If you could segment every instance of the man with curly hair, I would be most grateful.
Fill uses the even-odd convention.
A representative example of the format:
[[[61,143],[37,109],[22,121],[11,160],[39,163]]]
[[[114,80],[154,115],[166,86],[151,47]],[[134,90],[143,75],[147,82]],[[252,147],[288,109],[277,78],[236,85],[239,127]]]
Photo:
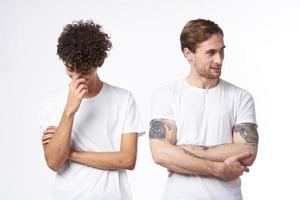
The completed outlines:
[[[223,32],[217,24],[209,20],[201,19],[196,19],[188,22],[184,27],[180,35],[181,49],[190,66],[190,71],[186,78],[172,83],[159,89],[153,96],[152,113],[152,119],[149,132],[150,144],[153,158],[156,163],[166,168],[170,171],[162,200],[168,200],[238,200],[242,199],[240,177],[244,172],[248,172],[248,168],[255,160],[257,151],[258,139],[254,102],[250,93],[230,83],[220,79],[225,47],[223,39]]]
[[[42,141],[47,164],[56,174],[53,194],[55,199],[73,200],[77,199],[88,200],[100,199],[105,200],[127,200],[132,198],[125,169],[134,170],[137,152],[137,137],[143,133],[143,128],[134,98],[129,91],[108,84],[102,81],[97,74],[97,69],[102,66],[112,45],[107,34],[102,31],[101,26],[91,21],[78,21],[66,25],[58,40],[57,53],[65,66],[67,75],[72,79],[68,87],[51,93],[41,101],[39,119],[40,126],[43,131]]]

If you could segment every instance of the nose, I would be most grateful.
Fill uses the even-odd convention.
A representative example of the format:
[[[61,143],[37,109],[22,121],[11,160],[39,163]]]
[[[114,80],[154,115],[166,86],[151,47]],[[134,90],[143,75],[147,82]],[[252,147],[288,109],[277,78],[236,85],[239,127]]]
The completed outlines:
[[[217,65],[222,65],[222,60],[223,62],[224,56],[220,53],[216,53],[214,59],[214,63],[219,64]]]

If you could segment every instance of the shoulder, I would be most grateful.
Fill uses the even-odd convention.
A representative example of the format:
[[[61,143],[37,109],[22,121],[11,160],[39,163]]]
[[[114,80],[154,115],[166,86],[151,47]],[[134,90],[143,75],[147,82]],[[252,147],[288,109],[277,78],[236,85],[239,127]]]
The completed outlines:
[[[129,101],[134,99],[133,96],[132,92],[129,91],[129,90],[116,86],[106,83],[104,83],[106,88],[105,90],[106,95],[110,96],[110,98],[120,101],[124,102]]]
[[[248,98],[252,97],[251,93],[248,91],[231,83],[221,79],[221,83],[222,91],[223,89],[226,93],[234,95],[236,97],[241,98],[248,97]]]
[[[154,93],[154,95],[161,95],[165,96],[166,95],[172,97],[179,91],[181,90],[184,84],[184,82],[181,78],[180,80],[177,80],[161,87],[157,89]]]

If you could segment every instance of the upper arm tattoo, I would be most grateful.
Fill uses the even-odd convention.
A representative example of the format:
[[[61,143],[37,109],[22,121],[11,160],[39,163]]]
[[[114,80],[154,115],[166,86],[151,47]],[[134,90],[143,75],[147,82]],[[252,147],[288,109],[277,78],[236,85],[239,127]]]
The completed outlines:
[[[254,144],[258,144],[258,140],[259,138],[257,129],[257,125],[253,123],[245,123],[243,124],[237,124],[234,128],[234,132],[239,133],[247,143]]]
[[[170,132],[176,133],[176,126],[173,120],[163,119],[153,119],[150,123],[149,138],[163,139],[167,137],[167,131]]]
[[[163,119],[153,119],[150,123],[149,138],[154,138],[161,139],[165,138],[166,134],[166,129],[163,122]]]

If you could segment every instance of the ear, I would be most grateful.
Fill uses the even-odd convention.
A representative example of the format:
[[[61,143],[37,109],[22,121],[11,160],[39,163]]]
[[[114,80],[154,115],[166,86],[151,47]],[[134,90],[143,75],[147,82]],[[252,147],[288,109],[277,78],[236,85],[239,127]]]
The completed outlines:
[[[186,46],[183,50],[184,55],[186,59],[190,62],[194,59],[193,58],[194,53],[192,53]]]

